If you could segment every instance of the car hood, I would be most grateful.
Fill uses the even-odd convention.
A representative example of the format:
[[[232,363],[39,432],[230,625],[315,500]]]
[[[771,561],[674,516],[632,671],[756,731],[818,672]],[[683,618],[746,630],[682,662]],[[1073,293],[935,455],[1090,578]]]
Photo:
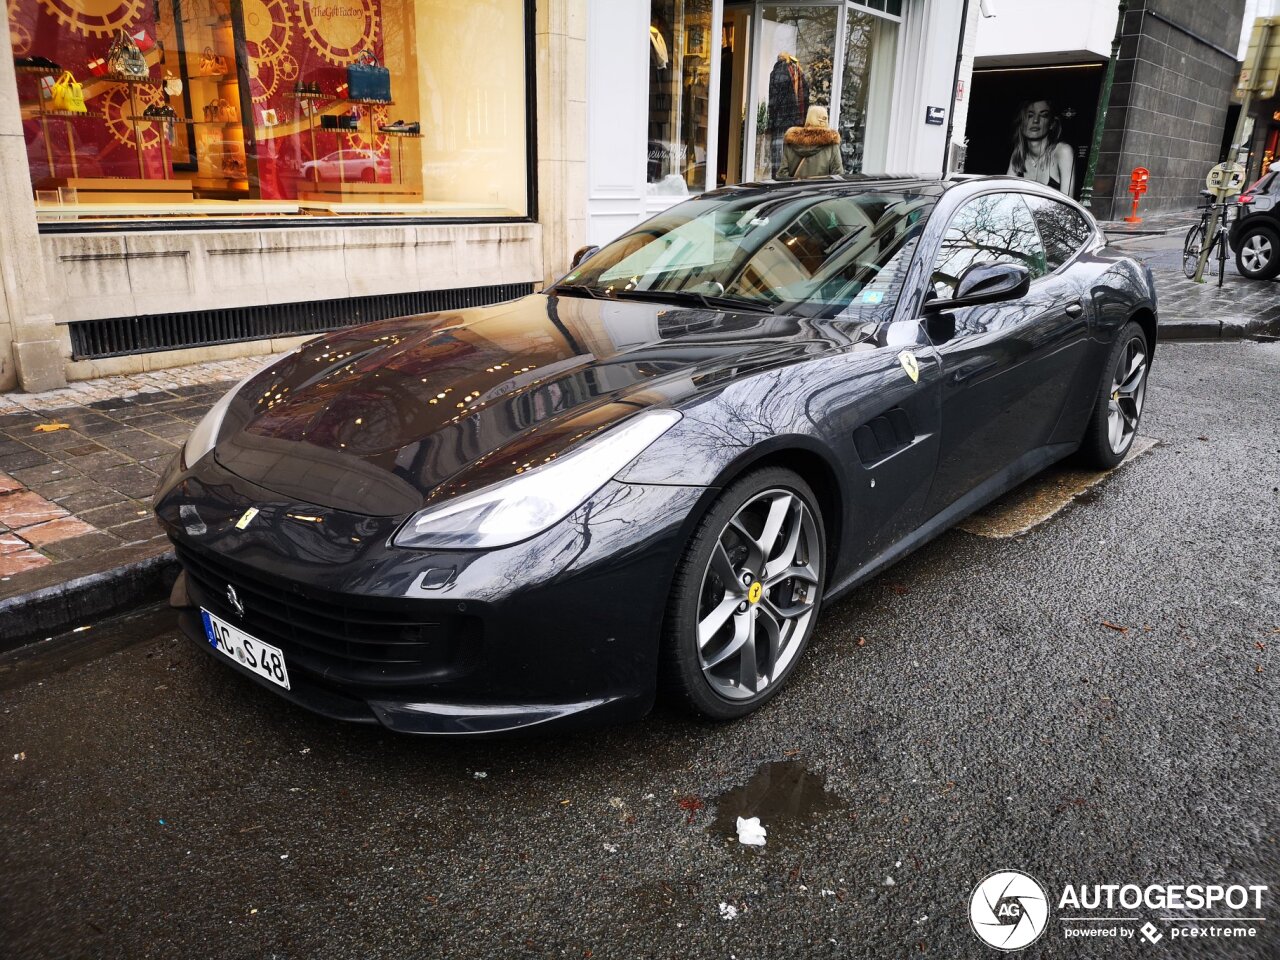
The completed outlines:
[[[282,359],[243,385],[229,407],[214,454],[220,465],[254,484],[296,500],[372,516],[399,516],[463,490],[473,490],[547,461],[611,425],[652,405],[676,405],[748,372],[835,349],[851,340],[848,330],[805,319],[667,307],[649,303],[588,300],[539,294],[503,304],[376,322],[326,335]]]

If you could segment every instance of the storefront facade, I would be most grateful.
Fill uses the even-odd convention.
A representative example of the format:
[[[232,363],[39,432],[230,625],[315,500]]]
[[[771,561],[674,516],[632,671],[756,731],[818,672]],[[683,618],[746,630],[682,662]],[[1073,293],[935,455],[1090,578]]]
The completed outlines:
[[[500,300],[535,288],[566,261],[584,233],[585,149],[579,136],[585,121],[585,0],[336,0],[326,4],[290,0],[8,0],[11,58],[0,64],[0,246],[4,299],[0,322],[0,389],[39,389],[106,373],[153,369],[198,359],[273,351],[297,338],[358,320]]]
[[[782,4],[728,0],[591,0],[588,33],[588,238],[598,244],[687,196],[727,184],[781,177],[786,129],[803,124],[809,106],[826,107],[830,126],[840,134],[840,159],[845,173],[943,172],[965,4],[940,0],[861,0]]]

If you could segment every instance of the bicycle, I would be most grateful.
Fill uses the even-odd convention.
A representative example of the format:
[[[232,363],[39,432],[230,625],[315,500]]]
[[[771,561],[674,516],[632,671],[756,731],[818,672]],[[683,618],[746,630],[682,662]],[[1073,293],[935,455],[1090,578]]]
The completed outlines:
[[[1224,283],[1227,254],[1227,236],[1230,220],[1230,206],[1225,202],[1216,205],[1214,193],[1202,189],[1201,195],[1206,201],[1197,208],[1201,211],[1200,221],[1189,229],[1184,241],[1183,256],[1183,270],[1186,277],[1194,278],[1203,250],[1206,233],[1215,218],[1219,221],[1205,265],[1205,272],[1210,276],[1217,276],[1219,287]]]

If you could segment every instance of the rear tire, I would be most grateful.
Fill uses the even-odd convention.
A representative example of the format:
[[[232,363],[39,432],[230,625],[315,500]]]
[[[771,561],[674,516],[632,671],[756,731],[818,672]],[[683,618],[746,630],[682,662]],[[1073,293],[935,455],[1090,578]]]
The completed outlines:
[[[727,488],[700,521],[676,570],[664,623],[662,661],[664,688],[687,709],[709,719],[723,720],[739,718],[759,708],[778,693],[802,657],[819,617],[825,573],[825,533],[821,513],[811,488],[793,471],[769,466],[746,475]]]
[[[1240,273],[1247,278],[1258,280],[1272,280],[1280,273],[1280,234],[1272,226],[1261,224],[1242,230],[1236,248],[1236,265]]]
[[[1102,470],[1112,469],[1122,461],[1128,453],[1136,436],[1144,406],[1147,376],[1150,363],[1150,350],[1145,333],[1138,323],[1130,321],[1119,333],[1108,355],[1095,403],[1080,450],[1080,459],[1087,466]]]
[[[1204,226],[1202,222],[1190,228],[1184,240],[1183,259],[1183,265],[1184,275],[1189,279],[1194,277],[1204,240]]]

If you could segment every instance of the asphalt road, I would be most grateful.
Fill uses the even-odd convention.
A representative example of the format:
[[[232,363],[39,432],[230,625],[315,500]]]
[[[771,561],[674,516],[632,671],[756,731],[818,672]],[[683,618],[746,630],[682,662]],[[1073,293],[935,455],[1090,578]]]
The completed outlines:
[[[7,957],[683,957],[996,957],[970,931],[966,906],[973,885],[997,868],[1023,868],[1045,884],[1186,882],[1270,884],[1253,941],[1064,941],[1055,909],[1047,933],[1022,956],[1276,957],[1280,952],[1280,559],[1280,429],[1277,425],[1280,344],[1244,343],[1163,345],[1157,353],[1143,433],[1161,442],[1060,514],[1024,536],[999,541],[952,531],[827,612],[808,657],[781,698],[747,721],[715,727],[663,712],[638,725],[565,739],[496,743],[410,739],[318,719],[274,699],[177,638],[164,609],[81,633],[73,650],[0,665],[0,953]],[[770,836],[763,850],[741,846],[730,831],[735,806],[762,815]]]

